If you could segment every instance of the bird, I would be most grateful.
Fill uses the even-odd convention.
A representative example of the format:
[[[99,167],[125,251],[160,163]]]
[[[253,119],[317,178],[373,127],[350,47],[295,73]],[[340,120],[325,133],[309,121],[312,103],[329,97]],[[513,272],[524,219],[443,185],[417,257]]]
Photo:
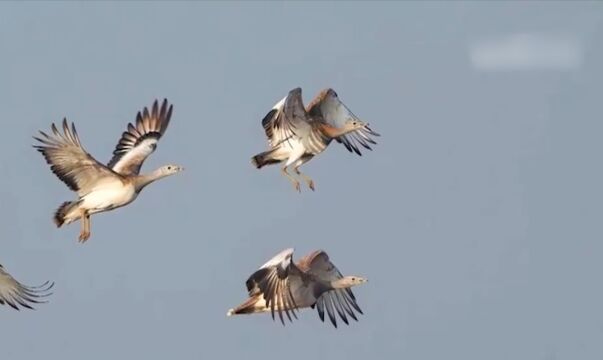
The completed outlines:
[[[276,311],[281,322],[285,326],[283,311],[290,322],[297,318],[296,311],[303,308],[316,308],[321,321],[325,322],[325,309],[333,326],[337,328],[336,312],[344,323],[349,325],[347,315],[358,322],[357,313],[363,314],[350,287],[367,283],[368,279],[358,276],[343,276],[330,260],[328,254],[322,250],[316,250],[303,257],[295,264],[292,259],[294,248],[289,248],[281,252],[268,261],[249,277],[246,284],[249,295],[248,299],[238,306],[229,310],[226,316],[270,312],[274,321]]]
[[[89,154],[82,145],[73,122],[70,127],[65,117],[62,121],[62,133],[53,122],[51,126],[52,135],[39,130],[41,136],[33,138],[39,142],[35,147],[45,158],[53,173],[73,191],[77,193],[77,199],[73,201],[65,201],[55,212],[53,219],[57,228],[80,219],[81,229],[78,240],[84,244],[91,236],[91,225],[90,216],[96,213],[108,211],[124,206],[132,202],[147,185],[159,179],[181,172],[184,168],[178,165],[166,165],[146,174],[140,174],[141,167],[146,158],[155,151],[158,142],[168,127],[172,114],[173,105],[168,105],[168,100],[164,99],[160,108],[156,99],[150,111],[147,107],[137,113],[135,124],[129,123],[118,142],[111,158],[107,165],[102,164]]]
[[[38,304],[47,302],[42,299],[53,294],[48,291],[54,286],[54,283],[48,281],[41,285],[33,287],[27,286],[20,283],[11,276],[1,264],[0,267],[0,305],[8,305],[16,310],[20,310],[19,305],[25,308],[34,310],[32,304]]]
[[[372,151],[371,145],[375,145],[376,141],[372,137],[380,136],[348,109],[332,88],[323,89],[304,109],[301,87],[294,88],[268,112],[261,122],[268,140],[270,150],[260,153],[252,157],[251,162],[258,170],[267,165],[282,163],[281,172],[292,184],[296,191],[301,192],[300,182],[286,170],[291,166],[296,175],[305,181],[309,188],[314,191],[315,185],[314,180],[299,171],[299,167],[324,151],[333,140],[344,145],[347,150],[358,155],[362,156],[359,146]]]

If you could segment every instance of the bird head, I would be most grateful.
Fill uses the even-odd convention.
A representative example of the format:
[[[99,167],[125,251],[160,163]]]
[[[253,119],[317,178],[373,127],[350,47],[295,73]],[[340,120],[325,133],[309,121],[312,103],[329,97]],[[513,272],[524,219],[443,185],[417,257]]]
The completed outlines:
[[[167,165],[163,166],[159,169],[162,174],[162,175],[167,176],[175,174],[184,170],[185,169],[181,166],[172,164]]]
[[[354,131],[360,129],[365,128],[368,124],[362,121],[354,116],[350,116],[346,121],[344,127],[345,125],[346,130],[350,131]]]
[[[365,283],[368,282],[368,279],[358,276],[346,276],[345,278],[344,276],[345,282],[346,284],[351,287],[352,286],[360,285]]]

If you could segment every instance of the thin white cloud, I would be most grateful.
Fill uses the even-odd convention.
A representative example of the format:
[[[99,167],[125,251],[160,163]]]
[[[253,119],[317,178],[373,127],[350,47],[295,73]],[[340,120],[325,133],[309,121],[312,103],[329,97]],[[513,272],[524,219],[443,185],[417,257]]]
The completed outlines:
[[[470,58],[473,66],[479,70],[490,71],[536,70],[570,70],[580,67],[582,63],[582,51],[579,41],[570,37],[563,37],[539,34],[520,33],[511,35],[501,38],[484,41],[474,44],[470,50]]]

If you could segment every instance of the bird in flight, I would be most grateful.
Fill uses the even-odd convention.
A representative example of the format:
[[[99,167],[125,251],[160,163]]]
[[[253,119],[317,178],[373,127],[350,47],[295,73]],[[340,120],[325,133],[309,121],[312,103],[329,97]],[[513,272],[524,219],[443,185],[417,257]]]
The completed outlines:
[[[343,276],[330,260],[326,252],[319,250],[311,253],[302,258],[295,264],[292,259],[293,249],[287,249],[278,254],[266,263],[250,276],[246,282],[249,298],[240,305],[228,311],[226,316],[270,312],[274,321],[276,311],[281,321],[285,325],[283,311],[290,322],[297,317],[295,312],[300,309],[309,307],[317,309],[320,318],[324,323],[325,309],[333,326],[337,327],[337,321],[336,312],[344,323],[349,324],[348,316],[358,322],[357,313],[363,314],[350,287],[366,283],[367,279],[357,276]]]
[[[170,121],[173,107],[165,99],[160,108],[156,99],[150,111],[145,107],[142,112],[138,112],[135,124],[129,123],[114,150],[112,158],[106,166],[100,163],[85,150],[81,143],[73,123],[69,126],[65,118],[62,122],[62,133],[53,122],[51,128],[52,134],[48,135],[40,130],[41,137],[33,137],[40,143],[34,146],[45,158],[53,173],[78,195],[77,200],[64,202],[55,212],[54,221],[57,227],[80,220],[81,226],[79,241],[84,242],[90,237],[91,231],[90,215],[97,213],[112,210],[126,205],[135,200],[144,187],[157,180],[181,172],[183,168],[177,165],[165,165],[148,174],[140,174],[141,167],[146,158],[156,149],[159,140],[165,132]]]
[[[20,310],[19,306],[21,306],[29,309],[33,309],[32,304],[36,304],[45,303],[44,298],[52,294],[48,291],[53,287],[54,283],[48,282],[48,281],[41,285],[33,287],[27,286],[20,283],[11,276],[1,264],[0,266],[0,305],[4,305],[6,304],[15,309]]]
[[[294,173],[305,181],[310,189],[315,190],[314,180],[300,172],[299,167],[325,150],[333,139],[345,146],[348,151],[353,152],[361,156],[360,146],[372,151],[371,144],[377,144],[371,137],[380,136],[351,112],[341,100],[333,89],[322,90],[311,102],[308,106],[304,108],[301,88],[295,88],[284,98],[275,105],[261,121],[268,139],[270,150],[258,154],[252,157],[251,162],[258,169],[270,164],[284,163],[280,172],[287,177],[297,191],[301,191],[299,181],[286,170],[292,165]]]

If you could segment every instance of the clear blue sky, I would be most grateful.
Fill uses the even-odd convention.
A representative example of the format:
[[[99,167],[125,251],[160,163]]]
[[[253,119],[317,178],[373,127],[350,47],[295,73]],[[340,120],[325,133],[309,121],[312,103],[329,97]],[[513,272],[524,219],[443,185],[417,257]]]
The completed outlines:
[[[17,2],[0,4],[0,98],[3,133],[0,148],[0,261],[23,283],[57,282],[51,301],[34,312],[0,308],[0,346],[3,360],[58,359],[64,360],[272,358],[517,360],[596,359],[603,358],[602,165],[603,5],[595,2],[301,3]],[[33,134],[65,116],[75,122],[86,149],[105,163],[121,133],[142,107],[163,96],[175,104],[171,126],[143,170],[147,171],[169,162],[186,166],[185,172],[152,185],[131,206],[92,218],[92,238],[84,246],[77,244],[78,224],[56,230],[50,218],[57,205],[74,196],[50,171],[40,155],[31,148]],[[323,87],[334,87],[348,107],[383,135],[374,151],[357,158],[336,143],[304,168],[316,180],[317,191],[296,194],[274,166],[258,171],[250,165],[249,157],[267,147],[260,121],[276,101],[299,85],[307,102]],[[266,316],[226,318],[225,311],[245,298],[244,279],[270,257],[286,247],[296,247],[296,257],[317,248],[326,249],[342,272],[367,276],[371,282],[354,290],[365,314],[358,323],[334,329],[310,310],[302,312],[299,321],[284,328]]]

